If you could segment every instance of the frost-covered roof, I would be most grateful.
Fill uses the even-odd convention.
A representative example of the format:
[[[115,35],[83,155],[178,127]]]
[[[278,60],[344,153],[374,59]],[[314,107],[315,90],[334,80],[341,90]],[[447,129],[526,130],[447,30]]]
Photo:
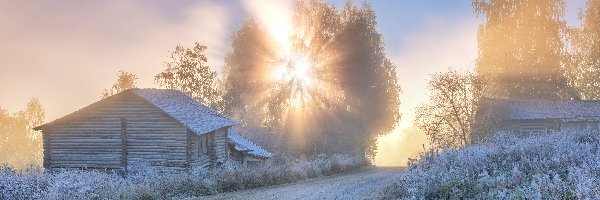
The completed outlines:
[[[156,107],[197,134],[204,134],[220,128],[236,125],[237,123],[220,114],[220,113],[204,105],[185,93],[176,90],[168,89],[136,89],[138,88],[124,91],[112,96],[123,95],[127,95],[132,94],[141,98],[150,104]],[[61,118],[34,128],[34,130],[40,130],[53,124],[67,122],[72,119],[76,119],[81,114],[89,112],[93,112],[94,107],[104,103],[113,96],[102,100],[101,100]]]
[[[235,146],[235,150],[240,151],[248,151],[248,154],[253,155],[258,157],[269,158],[273,155],[272,154],[254,143],[244,137],[231,128],[228,134],[229,142],[233,143]]]
[[[515,120],[542,119],[557,119],[565,121],[596,121],[600,120],[600,101],[574,100],[562,100],[520,99],[512,100],[502,100],[507,109],[509,118]]]
[[[176,90],[166,89],[130,89],[133,93],[149,102],[172,117],[197,134],[203,134],[224,127],[236,125],[237,123],[222,115],[209,107],[204,105],[185,93]]]

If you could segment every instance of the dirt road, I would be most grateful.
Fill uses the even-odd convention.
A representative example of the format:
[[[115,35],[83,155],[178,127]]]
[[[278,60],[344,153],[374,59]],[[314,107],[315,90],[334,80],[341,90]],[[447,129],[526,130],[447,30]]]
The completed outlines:
[[[257,199],[264,200],[271,199],[275,200],[284,199],[359,199],[380,199],[382,190],[394,183],[394,179],[399,176],[403,168],[370,168],[350,174],[339,175],[301,182],[288,184],[277,186],[240,191],[235,192],[218,194],[210,196],[201,197],[198,199]]]

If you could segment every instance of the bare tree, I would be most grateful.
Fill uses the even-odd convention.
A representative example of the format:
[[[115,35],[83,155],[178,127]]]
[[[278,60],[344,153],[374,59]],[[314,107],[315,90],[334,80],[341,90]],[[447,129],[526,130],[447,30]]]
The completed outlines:
[[[474,125],[483,126],[482,122],[488,118],[477,112],[482,102],[483,98],[492,94],[491,88],[497,88],[489,86],[489,81],[482,77],[469,72],[463,72],[451,69],[449,71],[440,73],[433,74],[429,86],[430,97],[429,102],[417,108],[415,120],[415,124],[429,136],[433,148],[458,148],[472,143],[482,138],[482,133],[474,133]]]

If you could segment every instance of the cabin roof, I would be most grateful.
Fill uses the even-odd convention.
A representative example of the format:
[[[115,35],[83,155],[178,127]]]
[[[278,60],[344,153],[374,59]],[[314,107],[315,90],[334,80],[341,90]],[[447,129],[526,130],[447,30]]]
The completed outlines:
[[[252,142],[241,135],[231,128],[228,134],[229,142],[235,144],[234,149],[238,151],[244,152],[248,152],[248,154],[259,157],[265,158],[269,158],[273,155],[271,153]]]
[[[531,99],[507,99],[503,100],[500,100],[506,107],[510,119],[515,120],[526,120],[549,119],[557,119],[563,121],[600,121],[600,101],[580,100],[553,100]]]
[[[202,134],[221,128],[236,125],[237,123],[220,114],[220,113],[194,99],[190,96],[178,90],[164,89],[132,89],[131,91],[138,96],[144,99],[172,117],[184,125],[197,134]]]
[[[197,134],[203,134],[221,128],[236,125],[237,123],[220,114],[220,113],[203,104],[186,94],[177,90],[167,89],[136,89],[127,90],[113,96],[125,93],[131,93],[143,99],[152,105],[156,107]],[[60,122],[67,121],[80,113],[86,112],[87,108],[109,99],[109,98],[101,100],[66,116],[40,126],[33,129],[40,130],[47,126]]]

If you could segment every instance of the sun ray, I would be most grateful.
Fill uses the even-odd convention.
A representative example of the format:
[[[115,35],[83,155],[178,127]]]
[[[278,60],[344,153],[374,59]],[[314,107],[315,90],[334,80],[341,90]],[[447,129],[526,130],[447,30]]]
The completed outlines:
[[[293,20],[288,23],[284,18],[279,19],[267,18],[271,21],[263,21],[268,13],[261,13],[266,15],[257,17],[263,24],[259,27],[263,28],[268,45],[262,46],[268,51],[256,53],[262,58],[248,62],[250,66],[257,65],[254,71],[250,71],[247,76],[249,80],[255,80],[250,91],[255,98],[245,100],[250,103],[243,106],[244,110],[251,119],[253,112],[260,115],[257,122],[266,127],[274,129],[282,138],[291,137],[283,140],[289,141],[306,140],[315,140],[327,127],[320,121],[336,119],[336,113],[345,109],[339,104],[345,100],[345,96],[341,87],[339,73],[339,52],[335,50],[335,43],[330,32],[336,30],[330,29],[324,30],[313,28],[323,22],[316,21],[297,15],[293,15]]]

